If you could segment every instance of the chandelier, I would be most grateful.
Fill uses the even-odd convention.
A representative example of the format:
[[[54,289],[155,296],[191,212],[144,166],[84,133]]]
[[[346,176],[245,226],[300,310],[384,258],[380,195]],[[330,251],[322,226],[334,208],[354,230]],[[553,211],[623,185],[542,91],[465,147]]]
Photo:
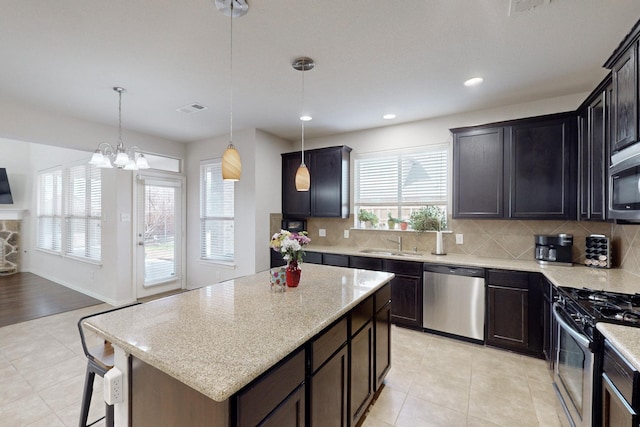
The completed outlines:
[[[302,71],[302,94],[301,107],[303,111],[301,111],[302,115],[300,116],[301,124],[301,163],[296,172],[295,181],[296,191],[303,192],[309,191],[310,185],[310,174],[304,160],[304,122],[312,120],[311,116],[304,114],[304,72],[313,69],[315,65],[313,59],[306,57],[299,57],[291,64],[295,70]]]
[[[126,89],[119,87],[113,87],[113,90],[118,93],[119,98],[118,111],[118,125],[119,129],[118,142],[115,148],[109,142],[101,142],[93,154],[89,164],[93,165],[99,168],[113,168],[113,165],[120,169],[128,170],[149,169],[150,167],[146,159],[137,146],[132,146],[127,149],[124,145],[122,138],[122,93],[126,92]]]

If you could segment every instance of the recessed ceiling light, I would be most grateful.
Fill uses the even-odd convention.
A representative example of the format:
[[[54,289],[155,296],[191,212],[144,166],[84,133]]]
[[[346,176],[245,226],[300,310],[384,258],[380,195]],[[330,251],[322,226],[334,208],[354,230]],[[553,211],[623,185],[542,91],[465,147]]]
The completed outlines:
[[[480,84],[483,82],[483,78],[479,77],[475,77],[469,79],[464,82],[464,85],[468,87],[471,86],[475,86]]]
[[[312,117],[308,115],[302,115],[304,116],[300,116],[300,120],[303,121],[308,121],[312,120]]]
[[[389,114],[387,114],[383,115],[383,119],[388,120],[390,120],[396,118],[396,115],[391,113]]]

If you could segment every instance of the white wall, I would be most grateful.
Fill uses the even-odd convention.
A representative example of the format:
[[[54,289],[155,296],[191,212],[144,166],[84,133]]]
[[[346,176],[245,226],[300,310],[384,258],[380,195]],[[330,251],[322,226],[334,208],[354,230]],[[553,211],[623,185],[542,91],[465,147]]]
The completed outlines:
[[[132,215],[133,172],[120,170],[103,170],[103,259],[101,265],[90,264],[35,250],[36,223],[35,218],[36,203],[35,184],[37,171],[79,160],[87,160],[100,141],[114,141],[118,134],[118,128],[90,122],[32,107],[0,100],[0,139],[0,157],[3,163],[10,162],[21,165],[18,170],[16,184],[11,183],[13,192],[21,204],[13,207],[28,209],[30,214],[23,220],[22,271],[29,271],[90,295],[114,305],[119,305],[135,300],[132,265],[134,235],[131,222],[119,221],[122,213]],[[179,158],[185,158],[186,145],[148,135],[124,130],[123,137],[126,147],[137,145],[143,151]],[[24,196],[19,194],[21,185],[24,189]]]
[[[199,169],[201,161],[221,157],[228,143],[227,135],[191,143],[188,146],[186,163],[187,179],[187,288],[193,288],[253,273],[269,268],[268,244],[269,240],[269,213],[280,211],[281,203],[281,170],[280,153],[289,150],[291,146],[289,142],[255,129],[234,132],[234,144],[240,153],[242,164],[242,179],[235,183],[235,261],[233,265],[203,261],[199,259],[200,230],[199,213]]]

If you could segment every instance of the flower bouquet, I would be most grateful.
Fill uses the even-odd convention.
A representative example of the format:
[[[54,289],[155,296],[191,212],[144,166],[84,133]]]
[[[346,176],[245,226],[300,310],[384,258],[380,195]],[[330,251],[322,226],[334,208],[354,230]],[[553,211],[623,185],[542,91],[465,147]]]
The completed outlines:
[[[302,248],[311,242],[307,232],[303,231],[298,233],[292,233],[286,230],[279,230],[281,231],[273,235],[270,242],[270,246],[273,250],[282,254],[283,258],[288,264],[286,271],[287,279],[287,286],[294,287],[298,285],[300,277],[300,269],[298,265],[302,260],[304,253]]]

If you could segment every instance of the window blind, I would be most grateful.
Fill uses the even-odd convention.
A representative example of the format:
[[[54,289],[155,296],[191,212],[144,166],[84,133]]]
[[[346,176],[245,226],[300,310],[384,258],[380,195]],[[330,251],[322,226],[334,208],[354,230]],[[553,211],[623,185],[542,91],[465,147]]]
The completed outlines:
[[[99,261],[101,256],[101,172],[99,168],[86,164],[72,166],[66,169],[65,194],[65,221],[64,228],[65,242],[64,251],[65,255]]]
[[[38,196],[37,213],[37,248],[45,250],[58,252],[61,250],[62,234],[62,169],[57,169],[39,173],[37,191]]]
[[[201,259],[225,261],[230,262],[234,261],[234,183],[222,180],[222,172],[221,159],[215,159],[200,163],[200,174],[200,255]]]

